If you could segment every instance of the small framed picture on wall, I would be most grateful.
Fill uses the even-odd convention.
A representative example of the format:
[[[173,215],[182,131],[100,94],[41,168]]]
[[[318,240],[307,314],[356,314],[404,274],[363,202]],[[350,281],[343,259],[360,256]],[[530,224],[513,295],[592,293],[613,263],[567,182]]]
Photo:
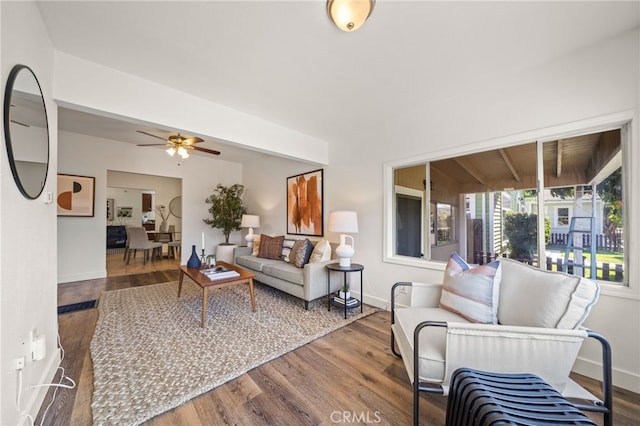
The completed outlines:
[[[58,191],[56,200],[57,206],[57,215],[61,216],[94,217],[95,187],[95,177],[79,176],[75,175],[57,174],[57,181]]]

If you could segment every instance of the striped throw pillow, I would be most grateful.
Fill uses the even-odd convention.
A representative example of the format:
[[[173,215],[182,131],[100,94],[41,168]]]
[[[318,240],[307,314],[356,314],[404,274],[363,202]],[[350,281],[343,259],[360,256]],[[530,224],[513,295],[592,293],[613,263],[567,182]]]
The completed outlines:
[[[497,323],[499,288],[501,277],[501,263],[497,261],[471,268],[457,253],[453,253],[448,261],[445,271],[440,303],[441,308],[459,314],[471,322],[480,323]]]
[[[285,238],[283,242],[281,254],[281,259],[286,262],[290,264],[290,254],[293,247],[296,241],[297,240],[291,239],[287,239]]]

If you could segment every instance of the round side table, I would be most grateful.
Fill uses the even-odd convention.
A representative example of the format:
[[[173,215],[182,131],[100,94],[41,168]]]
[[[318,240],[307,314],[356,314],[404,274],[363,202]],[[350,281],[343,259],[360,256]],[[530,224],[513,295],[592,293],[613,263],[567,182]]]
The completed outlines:
[[[340,303],[332,301],[331,288],[331,271],[343,272],[344,282],[347,282],[347,273],[354,272],[360,272],[360,298],[363,299],[363,275],[364,265],[352,263],[349,267],[341,267],[338,262],[325,265],[328,270],[327,275],[327,299],[328,311],[330,311],[332,305],[340,307],[344,307],[344,317],[346,320],[347,314],[347,309],[351,309],[360,306],[362,314],[363,310],[363,305],[362,301],[355,298],[351,298],[344,301],[346,303]],[[350,306],[348,304],[350,300],[354,300],[358,303],[355,303]]]

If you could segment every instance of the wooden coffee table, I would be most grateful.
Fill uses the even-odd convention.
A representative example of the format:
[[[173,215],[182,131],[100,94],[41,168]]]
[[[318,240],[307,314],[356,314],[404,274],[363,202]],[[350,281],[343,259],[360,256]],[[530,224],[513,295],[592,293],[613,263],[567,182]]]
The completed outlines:
[[[180,275],[178,289],[178,297],[180,297],[184,276],[186,275],[199,286],[203,289],[201,328],[205,328],[208,296],[208,292],[210,288],[220,288],[228,286],[248,283],[250,294],[252,307],[252,311],[256,312],[255,296],[253,282],[255,274],[234,265],[222,261],[218,261],[216,266],[222,266],[237,271],[241,276],[217,280],[211,280],[200,272],[201,268],[189,268],[185,265],[179,265]]]

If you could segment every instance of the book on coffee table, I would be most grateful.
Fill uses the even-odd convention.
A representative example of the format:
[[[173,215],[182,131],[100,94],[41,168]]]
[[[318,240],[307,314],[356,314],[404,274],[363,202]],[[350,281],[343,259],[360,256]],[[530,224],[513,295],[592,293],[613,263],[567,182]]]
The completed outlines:
[[[204,269],[200,271],[204,275],[211,280],[226,279],[241,276],[237,271],[224,267],[218,266],[213,268]]]

